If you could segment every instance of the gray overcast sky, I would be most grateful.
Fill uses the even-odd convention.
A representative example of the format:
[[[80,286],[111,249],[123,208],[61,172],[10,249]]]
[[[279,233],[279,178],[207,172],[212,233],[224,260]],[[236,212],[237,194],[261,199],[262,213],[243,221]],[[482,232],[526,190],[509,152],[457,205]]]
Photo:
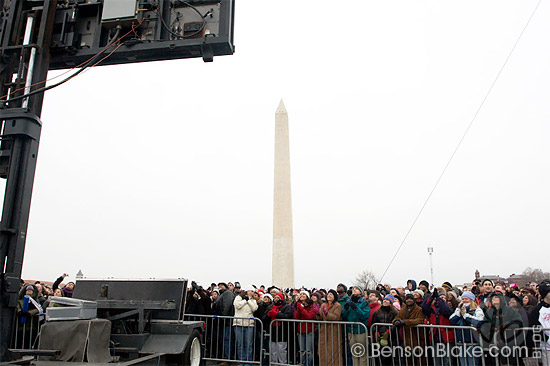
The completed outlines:
[[[271,270],[274,113],[281,97],[289,111],[293,200],[296,285],[335,287],[338,282],[349,282],[364,268],[382,274],[465,130],[537,3],[533,0],[511,1],[263,1],[241,0],[236,7],[235,54],[206,64],[199,60],[183,60],[94,68],[68,83],[47,93],[42,118],[43,128],[23,273],[25,278],[52,280],[65,271],[73,277],[80,268],[87,277],[188,277],[205,284],[223,280],[270,284]],[[471,281],[473,273],[509,275],[530,266],[548,270],[550,203],[550,48],[550,3],[543,1],[455,158],[384,280],[397,286],[410,278],[429,280],[428,244],[434,247],[435,283]]]

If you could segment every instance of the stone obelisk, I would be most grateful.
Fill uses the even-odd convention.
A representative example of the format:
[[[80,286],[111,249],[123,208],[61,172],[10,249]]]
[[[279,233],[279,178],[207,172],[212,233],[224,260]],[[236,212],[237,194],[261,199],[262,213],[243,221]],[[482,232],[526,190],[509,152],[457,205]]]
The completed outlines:
[[[273,223],[273,241],[272,264],[272,281],[274,285],[283,288],[294,288],[294,260],[293,237],[292,212],[291,189],[290,166],[288,115],[284,104],[282,98],[275,114],[275,142],[274,175],[274,200]]]

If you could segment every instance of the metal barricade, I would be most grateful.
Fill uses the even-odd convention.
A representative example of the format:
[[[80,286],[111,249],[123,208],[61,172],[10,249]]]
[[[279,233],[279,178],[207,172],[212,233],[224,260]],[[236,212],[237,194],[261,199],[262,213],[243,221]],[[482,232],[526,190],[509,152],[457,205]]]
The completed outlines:
[[[269,355],[269,365],[286,366],[294,365],[315,366],[343,365],[347,366],[358,365],[367,366],[369,357],[369,337],[367,328],[364,324],[356,322],[334,321],[322,321],[291,319],[276,319],[271,322],[267,331],[269,341],[266,345],[266,351]]]
[[[364,324],[341,321],[322,321],[291,319],[274,319],[264,330],[264,324],[257,318],[240,318],[224,316],[190,314],[185,316],[185,320],[203,321],[205,326],[202,342],[205,360],[235,362],[241,365],[252,364],[285,366],[300,365],[309,366],[342,365],[346,366],[359,365],[379,366],[386,365],[411,366],[468,366],[503,365],[550,366],[550,329],[543,329],[539,327],[517,328],[488,333],[482,327],[420,324],[413,327],[398,327],[385,323],[375,323],[368,330]]]
[[[11,340],[10,347],[14,349],[38,349],[38,338],[43,319],[42,315],[28,316],[19,315],[14,318],[14,325],[12,329],[14,329]]]
[[[263,349],[263,342],[264,334],[263,325],[260,319],[256,318],[244,318],[228,316],[186,314],[183,320],[198,321],[204,321],[204,333],[201,341],[203,349],[204,360],[224,362],[237,362],[242,365],[261,364],[264,356]]]
[[[495,334],[495,342],[493,342],[495,349],[492,355],[496,360],[498,364],[521,365],[537,365],[550,366],[550,329],[545,329],[537,326],[535,327],[517,327],[512,329],[508,328],[499,333]]]
[[[487,347],[475,327],[467,326],[437,325],[422,324],[410,327],[396,327],[392,324],[376,323],[371,326],[370,333],[372,341],[370,352],[370,360],[372,365],[392,365],[407,366],[426,365],[449,366],[457,365],[464,366],[485,366],[485,354]]]

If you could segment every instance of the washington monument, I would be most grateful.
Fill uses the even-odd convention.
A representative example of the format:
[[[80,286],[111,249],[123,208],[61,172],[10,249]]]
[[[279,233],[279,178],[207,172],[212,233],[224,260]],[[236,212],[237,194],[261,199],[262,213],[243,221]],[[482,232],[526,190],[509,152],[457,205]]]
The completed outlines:
[[[290,167],[288,115],[282,99],[281,100],[275,114],[274,191],[273,234],[272,271],[272,283],[280,288],[294,288],[294,261],[293,238],[292,211]]]

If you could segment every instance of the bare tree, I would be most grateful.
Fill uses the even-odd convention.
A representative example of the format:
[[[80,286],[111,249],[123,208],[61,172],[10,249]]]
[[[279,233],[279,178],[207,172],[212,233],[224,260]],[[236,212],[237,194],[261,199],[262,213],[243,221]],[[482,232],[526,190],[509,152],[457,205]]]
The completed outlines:
[[[542,269],[527,267],[522,273],[526,278],[525,279],[529,281],[533,281],[539,284],[542,280],[550,278],[550,273],[546,272],[543,272]]]
[[[360,286],[364,289],[374,290],[379,280],[377,276],[371,271],[367,270],[364,270],[358,274],[354,281],[354,284]]]

